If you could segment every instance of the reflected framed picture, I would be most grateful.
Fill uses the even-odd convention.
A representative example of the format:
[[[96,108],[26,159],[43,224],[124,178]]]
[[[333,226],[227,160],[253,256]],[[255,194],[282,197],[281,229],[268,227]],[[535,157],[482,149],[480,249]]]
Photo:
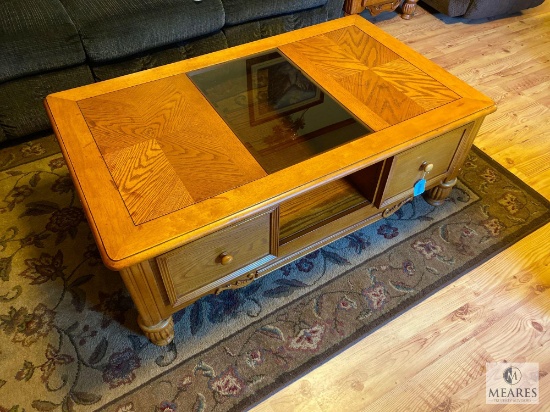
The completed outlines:
[[[255,57],[246,61],[250,124],[253,126],[303,110],[322,103],[324,98],[323,92],[297,68],[277,52]]]

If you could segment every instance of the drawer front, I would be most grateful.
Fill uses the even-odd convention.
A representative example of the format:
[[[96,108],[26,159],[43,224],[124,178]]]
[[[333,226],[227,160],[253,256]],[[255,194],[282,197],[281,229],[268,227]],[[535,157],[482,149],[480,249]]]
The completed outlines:
[[[413,194],[413,187],[416,182],[424,176],[423,168],[427,165],[432,165],[430,172],[425,174],[425,178],[430,184],[433,179],[441,179],[449,169],[450,164],[453,159],[461,140],[469,129],[471,125],[467,125],[460,128],[453,130],[413,148],[399,154],[394,157],[383,194],[378,207],[392,203],[402,198]]]
[[[271,213],[266,213],[208,235],[156,258],[171,304],[174,306],[194,298],[196,294],[201,295],[220,285],[220,280],[234,273],[236,277],[243,268],[251,270],[254,263],[267,261],[266,257],[272,256]]]

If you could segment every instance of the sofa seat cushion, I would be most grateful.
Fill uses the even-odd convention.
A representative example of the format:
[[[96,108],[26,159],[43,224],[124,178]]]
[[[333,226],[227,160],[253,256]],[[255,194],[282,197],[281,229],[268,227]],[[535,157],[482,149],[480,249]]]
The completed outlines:
[[[328,20],[327,13],[328,11],[326,7],[321,7],[309,10],[245,23],[235,26],[230,26],[223,29],[224,33],[226,37],[228,46],[232,47],[284,33],[321,23]]]
[[[225,35],[220,31],[215,34],[182,42],[170,47],[156,50],[133,56],[124,60],[92,66],[91,67],[92,72],[96,81],[101,81],[129,74],[148,69],[176,62],[227,48],[228,46]]]
[[[222,0],[226,15],[225,19],[228,26],[235,25],[254,20],[286,14],[293,13],[317,7],[324,6],[328,0],[305,0],[301,1],[289,0],[279,0],[275,1],[263,0]]]
[[[77,30],[59,0],[0,0],[0,83],[30,74],[76,65],[84,62],[85,56]]]
[[[95,82],[88,65],[80,65],[55,71],[44,72],[40,74],[17,79],[0,84],[0,127],[3,131],[4,139],[13,141],[31,134],[50,129],[50,123],[44,105],[44,98],[49,94]]]
[[[92,63],[100,63],[127,57],[148,50],[218,31],[224,26],[224,11],[220,0],[210,0],[198,2],[190,0],[61,0],[74,22],[81,36],[87,56]]]

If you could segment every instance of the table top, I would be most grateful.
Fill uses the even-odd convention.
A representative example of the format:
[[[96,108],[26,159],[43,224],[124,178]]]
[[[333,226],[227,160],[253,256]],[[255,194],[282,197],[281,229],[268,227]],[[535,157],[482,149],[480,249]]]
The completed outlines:
[[[46,107],[103,258],[108,267],[120,269],[153,257],[234,222],[265,210],[302,192],[360,169],[494,110],[494,103],[482,94],[358,16],[351,16],[259,41],[134,74],[50,95],[46,100]]]

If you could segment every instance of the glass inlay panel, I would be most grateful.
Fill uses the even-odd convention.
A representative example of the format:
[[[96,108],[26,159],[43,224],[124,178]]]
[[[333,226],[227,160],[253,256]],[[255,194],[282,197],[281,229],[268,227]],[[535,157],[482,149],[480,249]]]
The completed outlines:
[[[275,50],[266,53],[232,61],[189,73],[189,77],[267,173],[271,173],[285,168],[372,132],[281,54]]]

